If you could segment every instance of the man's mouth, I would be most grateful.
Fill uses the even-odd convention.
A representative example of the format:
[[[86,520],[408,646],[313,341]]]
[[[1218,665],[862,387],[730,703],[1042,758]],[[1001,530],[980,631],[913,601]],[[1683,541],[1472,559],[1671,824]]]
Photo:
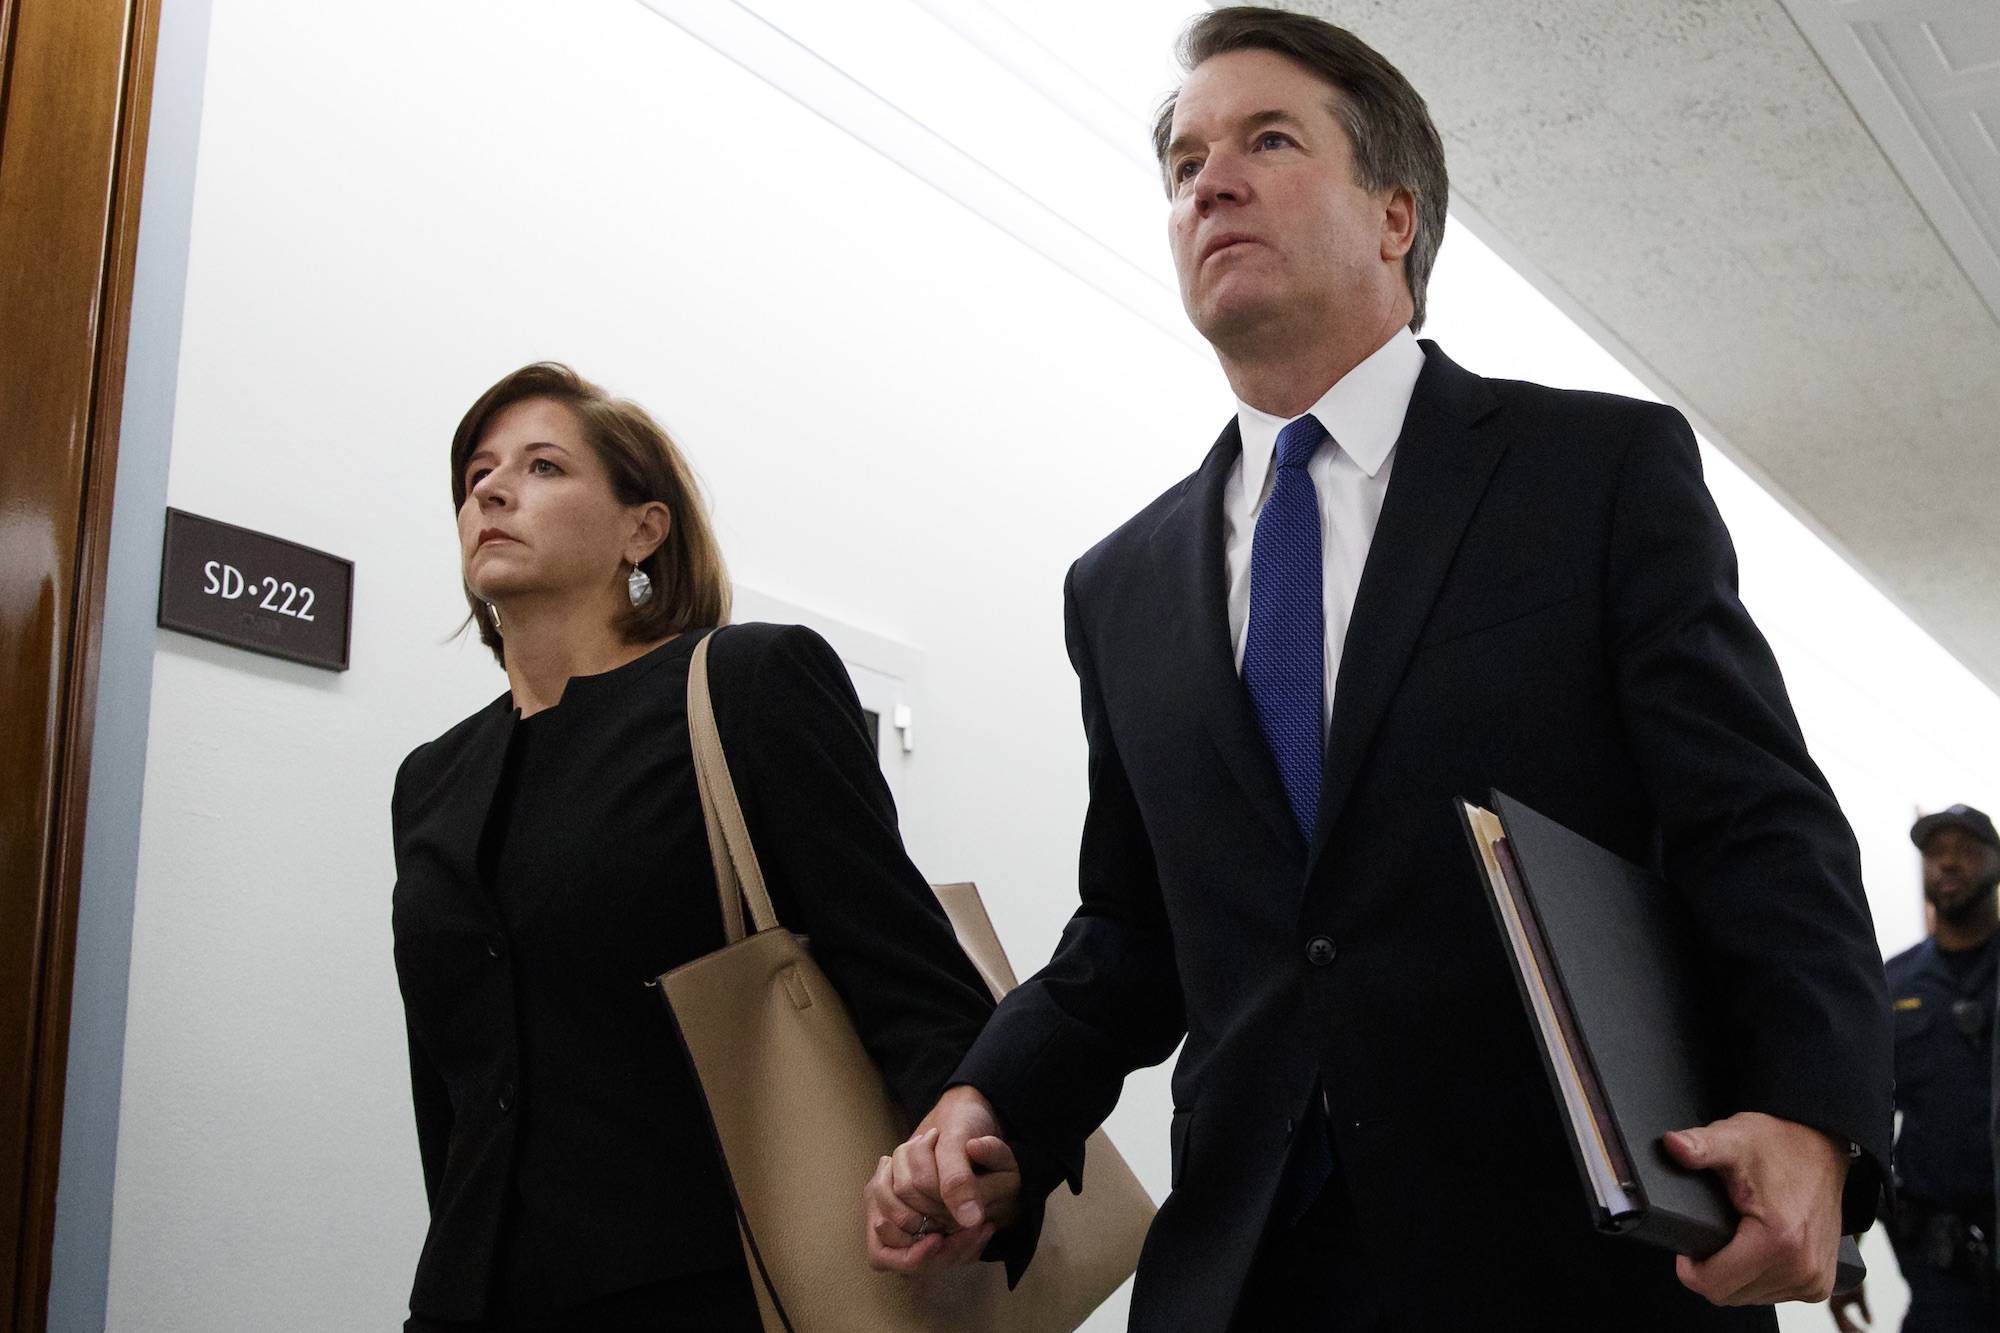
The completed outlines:
[[[1226,234],[1212,240],[1204,246],[1201,256],[1202,262],[1223,252],[1243,245],[1256,243],[1252,237]]]

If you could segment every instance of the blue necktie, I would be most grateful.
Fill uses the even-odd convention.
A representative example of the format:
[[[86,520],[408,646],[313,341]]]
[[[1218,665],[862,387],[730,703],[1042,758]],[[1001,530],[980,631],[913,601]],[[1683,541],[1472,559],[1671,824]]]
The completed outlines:
[[[1242,672],[1264,738],[1277,764],[1288,802],[1304,837],[1310,843],[1318,810],[1322,771],[1324,699],[1324,621],[1322,544],[1318,496],[1306,466],[1328,432],[1309,414],[1287,424],[1278,435],[1275,450],[1276,477],[1255,529],[1252,549],[1249,614]]]
[[[1256,527],[1252,546],[1250,608],[1242,674],[1263,734],[1278,767],[1288,803],[1306,841],[1312,842],[1322,780],[1325,675],[1322,541],[1318,495],[1306,467],[1328,432],[1309,414],[1285,425],[1275,446],[1275,479]],[[1323,1113],[1320,1088],[1315,1084],[1288,1159],[1273,1214],[1287,1226],[1295,1225],[1325,1189],[1336,1168],[1329,1126]]]

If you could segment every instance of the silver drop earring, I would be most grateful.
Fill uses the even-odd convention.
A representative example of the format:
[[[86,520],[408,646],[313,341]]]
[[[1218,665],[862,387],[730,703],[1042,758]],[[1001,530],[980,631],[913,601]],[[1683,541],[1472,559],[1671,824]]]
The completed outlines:
[[[643,605],[652,596],[652,580],[644,570],[635,565],[628,576],[627,583],[628,598],[632,606],[637,607]]]
[[[487,602],[485,605],[496,631],[501,626],[501,614],[496,605]]]

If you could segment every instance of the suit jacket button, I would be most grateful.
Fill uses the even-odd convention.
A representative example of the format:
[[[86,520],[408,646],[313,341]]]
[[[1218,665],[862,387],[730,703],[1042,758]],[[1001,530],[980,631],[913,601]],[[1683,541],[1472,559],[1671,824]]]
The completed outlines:
[[[1323,934],[1311,938],[1307,945],[1306,952],[1307,959],[1314,967],[1325,967],[1335,960],[1336,949],[1332,940]]]
[[[503,1086],[498,1095],[497,1101],[499,1109],[504,1113],[511,1111],[515,1098],[515,1085],[510,1082]]]
[[[488,954],[495,959],[501,957],[503,950],[503,940],[498,934],[488,937],[486,946]]]

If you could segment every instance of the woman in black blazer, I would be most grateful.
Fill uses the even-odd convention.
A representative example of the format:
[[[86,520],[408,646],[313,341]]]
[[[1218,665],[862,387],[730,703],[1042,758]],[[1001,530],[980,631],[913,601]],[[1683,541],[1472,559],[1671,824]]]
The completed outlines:
[[[701,1102],[653,977],[722,945],[724,936],[690,752],[684,696],[693,646],[728,614],[727,580],[692,475],[672,442],[639,406],[611,398],[564,367],[544,362],[502,379],[467,412],[451,445],[452,483],[472,622],[506,670],[511,690],[405,759],[393,795],[395,957],[406,1010],[417,1131],[432,1220],[416,1271],[408,1330],[758,1330],[728,1188]],[[806,628],[747,624],[717,633],[710,659],[718,726],[781,921],[805,935],[912,1121],[933,1102],[993,1007],[925,881],[908,859],[852,686],[832,649]],[[968,1231],[945,1243],[972,1248],[986,1239]]]

